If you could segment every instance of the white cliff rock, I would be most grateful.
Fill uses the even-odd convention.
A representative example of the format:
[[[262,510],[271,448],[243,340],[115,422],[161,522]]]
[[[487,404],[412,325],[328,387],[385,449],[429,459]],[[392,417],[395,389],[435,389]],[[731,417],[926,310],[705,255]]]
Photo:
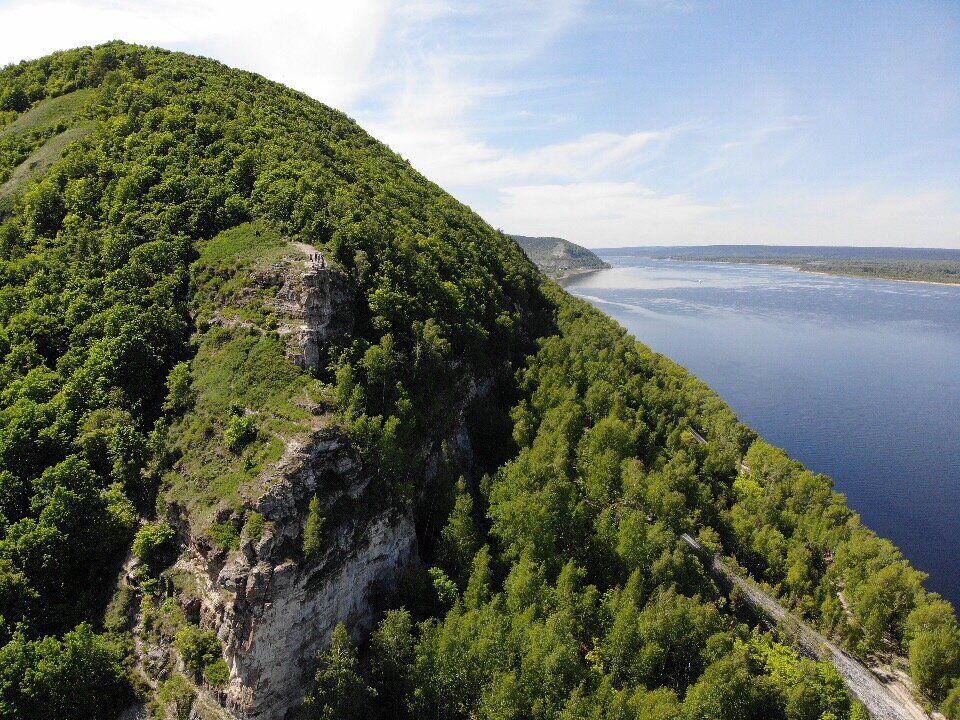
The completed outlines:
[[[298,707],[311,681],[317,655],[327,644],[335,625],[342,621],[357,637],[372,629],[378,607],[395,588],[401,575],[417,562],[417,548],[413,520],[409,512],[398,509],[386,493],[367,477],[347,442],[328,432],[291,458],[278,480],[258,501],[255,509],[266,517],[267,526],[258,542],[246,539],[240,550],[225,555],[197,539],[180,560],[177,567],[196,578],[201,626],[217,630],[232,677],[221,701],[237,718],[253,720],[283,718]],[[304,558],[300,549],[309,500],[315,493],[321,500],[327,521],[324,533],[325,551],[317,558]]]

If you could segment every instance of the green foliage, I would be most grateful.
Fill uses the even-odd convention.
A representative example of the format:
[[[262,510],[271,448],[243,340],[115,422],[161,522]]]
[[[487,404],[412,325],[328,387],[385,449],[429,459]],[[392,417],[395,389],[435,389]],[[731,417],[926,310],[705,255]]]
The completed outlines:
[[[912,677],[918,688],[925,692],[935,701],[941,701],[948,695],[956,679],[960,677],[960,631],[955,625],[951,627],[942,627],[935,630],[928,630],[917,633],[909,645],[909,658]]]
[[[220,658],[204,666],[203,671],[203,678],[214,687],[225,687],[229,681],[229,669],[224,658]]]
[[[864,529],[829,483],[752,436],[715,394],[681,368],[636,342],[608,318],[542,279],[514,243],[414,171],[345,116],[286,88],[200,58],[114,43],[0,68],[0,508],[0,717],[108,716],[128,690],[121,649],[83,623],[100,615],[140,509],[177,502],[220,548],[239,548],[239,522],[214,522],[219,507],[247,516],[245,537],[259,537],[265,520],[249,510],[287,450],[333,424],[353,442],[378,496],[410,505],[431,571],[432,599],[406,613],[389,614],[372,640],[371,674],[386,712],[437,718],[793,717],[847,713],[833,676],[775,644],[762,644],[721,607],[717,589],[676,533],[690,530],[736,560],[800,613],[836,633],[858,652],[910,651],[921,687],[940,698],[953,678],[951,610],[935,604],[896,548]],[[291,240],[322,250],[345,294],[354,331],[324,344],[315,374],[294,364],[278,296],[300,280],[303,254]],[[342,625],[322,658],[309,708],[318,717],[368,717],[373,699]],[[194,678],[217,686],[227,680],[217,638],[186,623],[175,605],[156,607],[146,595],[143,622],[161,641],[172,635]],[[480,432],[479,415],[504,416],[510,403],[514,443],[475,443],[480,467],[456,491],[448,518],[452,471],[432,472],[438,451],[467,417],[470,433]],[[191,682],[175,675],[157,693],[163,710],[185,717],[194,701]],[[323,516],[314,497],[303,529],[304,556],[322,552]],[[153,527],[137,538],[137,554],[157,556],[165,532]],[[488,396],[465,408],[472,387],[496,379]]]
[[[226,668],[222,658],[220,643],[214,631],[203,631],[195,625],[187,623],[177,634],[174,642],[174,646],[180,654],[187,668],[191,670],[195,675],[211,673],[213,678],[220,678]],[[219,666],[223,662],[223,669]]]
[[[167,381],[168,394],[163,407],[164,410],[177,414],[183,413],[192,405],[194,398],[191,386],[190,369],[188,363],[180,362],[173,366],[168,376]]]
[[[137,533],[133,541],[132,550],[135,557],[149,564],[154,562],[169,545],[175,536],[175,531],[166,522],[147,522]]]
[[[303,551],[306,558],[314,558],[318,556],[323,548],[323,532],[325,521],[322,510],[322,504],[317,496],[313,496],[310,500],[307,519],[304,527],[303,540]]]
[[[942,704],[940,710],[949,720],[956,720],[960,719],[960,681],[956,681],[952,689]]]
[[[437,599],[442,607],[448,607],[454,604],[459,598],[459,592],[456,584],[441,568],[435,567],[431,567],[428,571]]]
[[[415,658],[413,628],[410,613],[404,609],[387,612],[376,631],[371,635],[371,679],[380,706],[391,710],[396,718],[409,718],[407,702],[413,690],[411,671]]]
[[[245,445],[254,440],[257,434],[256,420],[252,415],[233,415],[228,422],[224,437],[227,447],[231,452],[238,453]]]
[[[29,718],[39,720],[83,720],[94,717],[114,717],[134,698],[123,662],[124,654],[122,647],[95,633],[88,624],[82,624],[64,635],[62,641],[49,636],[32,642],[19,633],[0,649],[0,718]]]
[[[255,542],[259,541],[265,528],[266,520],[262,514],[255,512],[251,512],[247,517],[245,528],[245,535]]]
[[[456,485],[456,495],[454,507],[441,534],[440,555],[450,572],[464,583],[470,571],[470,564],[480,545],[480,541],[473,521],[473,501],[462,478]]]
[[[343,624],[339,623],[333,632],[329,651],[321,654],[318,660],[319,666],[315,678],[316,686],[312,694],[305,699],[305,706],[308,716],[320,720],[341,720],[364,719],[370,716],[370,703],[375,694],[373,690],[367,687],[359,673],[359,665],[356,655],[356,651]]]
[[[240,535],[233,523],[228,521],[218,523],[214,523],[210,528],[208,532],[209,537],[221,548],[231,550],[237,550],[240,546]]]
[[[158,717],[171,718],[175,720],[188,720],[196,695],[196,688],[186,677],[178,673],[173,673],[171,677],[161,683],[151,703],[151,714]]]

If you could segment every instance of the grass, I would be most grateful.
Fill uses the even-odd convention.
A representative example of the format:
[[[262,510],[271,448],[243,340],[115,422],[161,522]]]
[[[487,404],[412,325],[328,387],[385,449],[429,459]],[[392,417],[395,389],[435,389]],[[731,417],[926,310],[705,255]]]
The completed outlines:
[[[96,90],[91,88],[79,90],[42,101],[32,108],[14,119],[11,123],[0,129],[0,140],[12,136],[29,132],[42,127],[63,123],[69,123],[80,111],[86,107],[95,96]]]
[[[171,443],[179,459],[164,479],[166,500],[184,504],[199,522],[198,526],[221,546],[235,547],[234,537],[225,537],[223,527],[213,523],[216,508],[227,507],[247,516],[256,531],[258,522],[247,509],[271,480],[271,466],[281,459],[289,441],[305,440],[324,419],[314,416],[311,408],[329,392],[323,384],[288,359],[286,340],[268,328],[277,322],[270,303],[291,262],[301,254],[270,227],[248,223],[222,233],[199,246],[199,257],[192,267],[199,329],[193,340],[197,351],[190,365],[190,383],[194,404],[171,428]],[[228,448],[227,431],[238,416],[253,428],[245,442]],[[216,315],[222,319],[231,315],[246,322],[242,324],[209,324]],[[263,273],[276,277],[276,281],[263,281]]]
[[[58,161],[67,147],[72,143],[88,134],[93,128],[93,124],[84,124],[66,130],[51,138],[42,146],[35,151],[23,162],[16,168],[10,178],[0,186],[0,204],[10,200],[21,192],[31,181],[45,173]]]
[[[303,254],[269,225],[258,223],[246,223],[216,235],[198,248],[200,255],[193,267],[194,280],[198,290],[195,305],[196,316],[201,324],[217,316],[236,321],[268,326],[271,315],[268,300],[274,298],[279,288],[280,275],[274,269],[287,267],[292,261],[301,259]],[[261,280],[253,283],[254,273],[259,273]],[[276,283],[264,282],[269,277],[276,279]]]

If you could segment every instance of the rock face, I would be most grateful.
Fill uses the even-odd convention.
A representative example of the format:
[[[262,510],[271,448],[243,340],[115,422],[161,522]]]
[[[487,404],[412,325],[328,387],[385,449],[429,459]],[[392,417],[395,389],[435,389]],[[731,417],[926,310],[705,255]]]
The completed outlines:
[[[214,521],[233,524],[242,539],[239,550],[226,550],[212,545],[203,532],[195,532],[186,510],[175,503],[168,508],[168,518],[187,547],[175,566],[181,602],[191,620],[217,632],[231,676],[226,688],[203,687],[201,695],[241,720],[283,720],[296,717],[315,671],[317,654],[328,646],[333,629],[342,621],[357,641],[373,628],[379,613],[399,584],[401,577],[419,564],[415,506],[431,506],[446,489],[437,487],[442,457],[464,471],[473,461],[473,448],[466,421],[467,407],[490,394],[494,379],[477,380],[464,370],[457,421],[446,440],[424,438],[422,445],[408,450],[423,459],[422,495],[411,503],[396,497],[364,462],[349,440],[335,426],[314,430],[306,440],[289,442],[282,459],[267,472],[257,497],[247,497],[242,508],[221,507]],[[274,304],[280,331],[288,337],[289,357],[306,369],[317,369],[325,356],[324,345],[353,329],[355,291],[345,274],[309,261],[304,272],[286,272],[264,280],[263,285],[282,286]],[[324,519],[322,550],[307,558],[303,549],[304,531],[312,498],[319,499]],[[265,521],[259,537],[251,537],[249,520],[257,512]]]
[[[303,368],[310,370],[318,369],[321,361],[323,345],[336,336],[346,334],[353,330],[355,289],[343,272],[312,262],[307,264],[307,270],[300,275],[290,274],[278,296],[278,310],[280,315],[297,323],[284,326],[281,331],[295,334],[294,348],[300,348],[291,352],[291,359]]]
[[[357,638],[373,628],[376,610],[396,587],[400,576],[419,560],[412,516],[399,508],[366,472],[348,442],[334,431],[321,431],[307,446],[290,448],[275,483],[256,501],[255,508],[267,521],[259,539],[245,538],[239,551],[216,550],[200,537],[192,540],[176,569],[195,578],[197,609],[201,626],[216,629],[232,676],[220,701],[237,717],[252,720],[284,718],[299,705],[314,672],[317,653],[327,645],[336,623],[343,622]],[[302,534],[312,496],[317,495],[324,509],[324,548],[316,557],[305,558],[302,551]],[[223,521],[239,522],[239,518],[229,514]]]

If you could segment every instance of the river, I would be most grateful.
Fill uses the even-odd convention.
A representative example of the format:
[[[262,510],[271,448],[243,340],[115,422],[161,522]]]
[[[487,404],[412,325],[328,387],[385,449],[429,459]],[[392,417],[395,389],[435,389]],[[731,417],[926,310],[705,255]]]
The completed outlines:
[[[818,275],[775,266],[654,260],[614,251],[597,252],[614,268],[567,280],[565,287],[615,318],[639,340],[682,365],[709,384],[759,434],[817,472],[828,474],[868,526],[895,542],[915,566],[930,574],[927,586],[960,607],[960,359],[960,287]]]

